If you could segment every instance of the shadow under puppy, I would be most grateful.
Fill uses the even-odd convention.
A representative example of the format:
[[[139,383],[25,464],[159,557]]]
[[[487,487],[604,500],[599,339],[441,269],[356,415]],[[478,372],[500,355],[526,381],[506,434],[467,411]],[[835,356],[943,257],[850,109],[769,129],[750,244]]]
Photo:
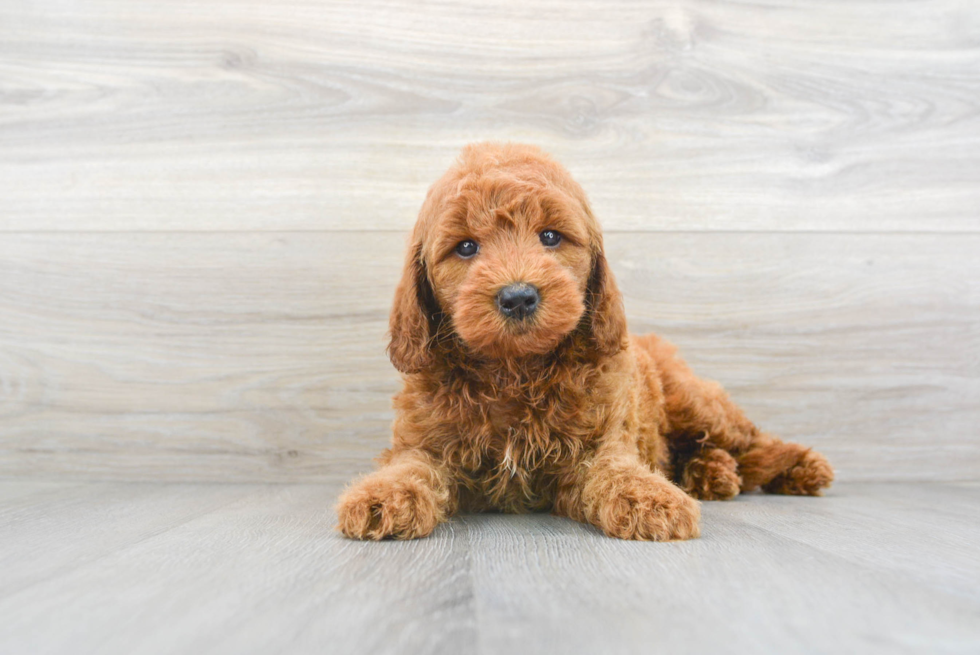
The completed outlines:
[[[532,146],[484,143],[465,147],[457,163],[429,190],[414,230],[390,320],[390,360],[404,375],[404,389],[396,396],[392,446],[380,456],[380,469],[354,482],[338,500],[339,529],[350,538],[368,539],[424,537],[455,511],[551,512],[596,525],[608,535],[627,539],[662,540],[695,538],[699,535],[699,499],[726,499],[759,487],[770,493],[816,495],[834,479],[826,458],[806,447],[782,441],[757,429],[716,383],[697,378],[675,354],[674,347],[654,335],[632,336],[628,334],[622,299],[604,255],[601,231],[582,189],[559,164]]]

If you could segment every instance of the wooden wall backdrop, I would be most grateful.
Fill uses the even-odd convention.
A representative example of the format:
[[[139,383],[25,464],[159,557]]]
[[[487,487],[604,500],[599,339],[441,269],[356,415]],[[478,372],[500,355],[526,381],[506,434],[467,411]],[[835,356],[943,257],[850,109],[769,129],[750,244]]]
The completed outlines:
[[[467,141],[502,138],[538,143],[564,161],[587,189],[607,230],[609,248],[634,330],[656,330],[677,342],[698,371],[722,381],[764,427],[823,449],[846,480],[977,479],[980,471],[980,5],[971,0],[922,2],[869,0],[651,1],[245,0],[8,0],[0,4],[0,475],[63,479],[312,481],[350,477],[386,443],[397,376],[385,358],[383,333],[406,235],[427,188]]]

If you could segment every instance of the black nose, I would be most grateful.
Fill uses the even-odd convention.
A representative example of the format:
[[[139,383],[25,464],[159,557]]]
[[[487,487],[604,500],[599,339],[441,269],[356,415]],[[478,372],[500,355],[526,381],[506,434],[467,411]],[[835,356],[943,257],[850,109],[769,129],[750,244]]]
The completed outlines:
[[[515,283],[502,288],[497,295],[497,305],[502,314],[511,319],[522,320],[532,315],[536,310],[539,304],[540,298],[537,288],[525,283]]]

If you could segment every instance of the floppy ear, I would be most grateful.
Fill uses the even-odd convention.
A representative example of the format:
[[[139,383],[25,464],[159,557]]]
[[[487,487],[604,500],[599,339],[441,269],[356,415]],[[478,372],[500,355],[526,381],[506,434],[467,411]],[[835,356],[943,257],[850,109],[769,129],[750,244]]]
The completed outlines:
[[[421,240],[414,242],[407,255],[402,277],[396,289],[393,308],[390,315],[389,328],[390,340],[387,350],[390,360],[397,369],[404,373],[412,373],[420,371],[431,363],[431,340],[436,333],[440,312],[429,282],[422,251]]]
[[[605,257],[601,244],[594,253],[588,291],[588,308],[591,325],[591,338],[600,354],[608,356],[615,355],[626,347],[628,332],[622,297]]]

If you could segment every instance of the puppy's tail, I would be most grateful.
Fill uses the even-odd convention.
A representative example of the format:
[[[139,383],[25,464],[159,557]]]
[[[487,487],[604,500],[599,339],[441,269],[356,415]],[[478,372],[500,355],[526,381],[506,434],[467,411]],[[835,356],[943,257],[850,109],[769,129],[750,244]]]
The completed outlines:
[[[768,434],[760,432],[755,434],[748,449],[737,457],[738,471],[742,479],[741,489],[746,492],[761,487],[766,493],[796,495],[820,495],[822,489],[829,487],[834,478],[834,471],[824,456],[809,448],[793,443],[788,443]]]

